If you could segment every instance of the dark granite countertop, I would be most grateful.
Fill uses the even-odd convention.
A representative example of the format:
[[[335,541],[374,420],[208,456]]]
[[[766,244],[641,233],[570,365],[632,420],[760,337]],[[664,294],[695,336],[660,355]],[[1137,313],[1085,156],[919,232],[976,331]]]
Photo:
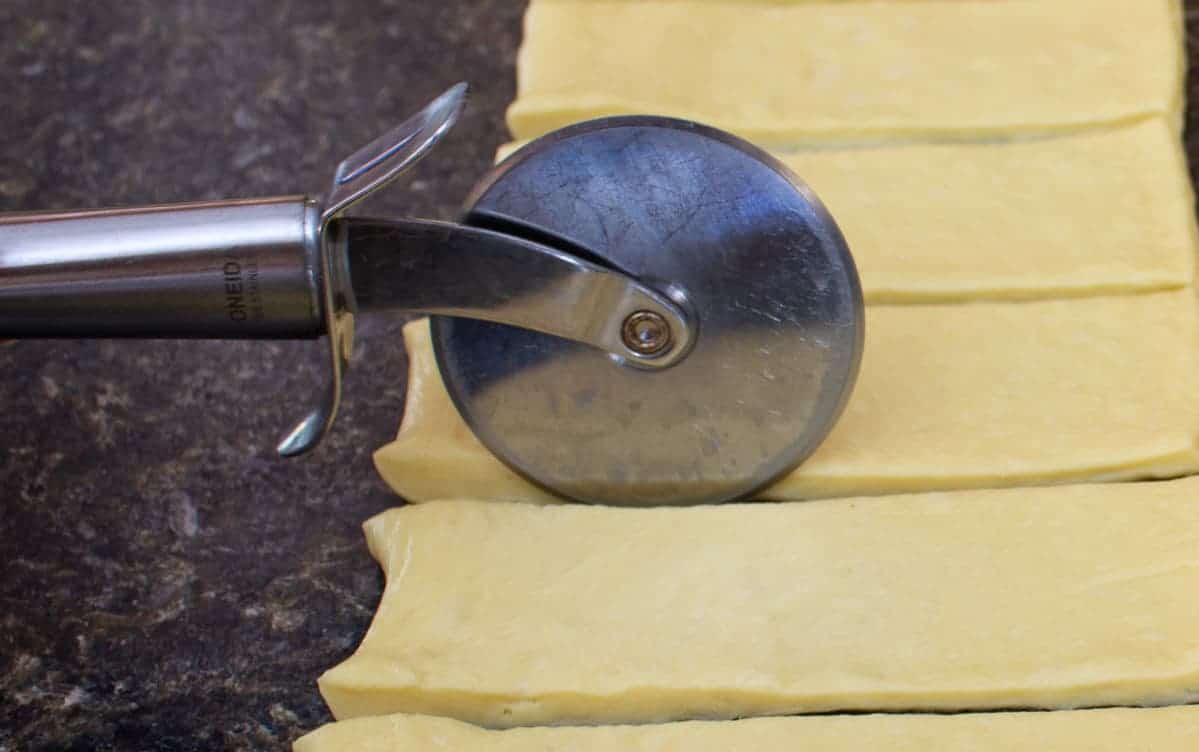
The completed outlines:
[[[277,750],[330,718],[315,688],[315,677],[350,653],[365,631],[381,589],[381,579],[362,542],[360,522],[396,502],[373,472],[369,453],[393,435],[402,411],[405,364],[399,322],[374,319],[360,325],[358,366],[349,376],[342,416],[332,438],[315,455],[287,462],[274,457],[273,444],[313,400],[322,376],[322,354],[315,343],[141,342],[21,342],[0,349],[0,750]],[[0,210],[67,208],[322,191],[337,160],[457,80],[471,80],[475,90],[463,121],[441,149],[373,209],[449,218],[506,135],[502,114],[513,93],[513,66],[524,2],[517,0],[127,0],[121,3],[68,0],[6,0],[0,7]],[[1195,164],[1199,140],[1189,127],[1188,149]],[[1188,17],[1199,15],[1199,0],[1187,0]]]
[[[325,365],[318,343],[140,342],[23,342],[0,348],[0,750],[285,749],[293,739],[331,719],[314,685],[317,675],[349,654],[364,633],[381,589],[381,578],[362,541],[361,522],[397,501],[374,473],[369,454],[393,436],[402,412],[406,365],[398,319],[360,321],[358,365],[349,375],[341,417],[330,441],[311,457],[285,462],[272,454],[277,439],[313,404]],[[5,0],[0,12],[0,210],[71,208],[324,191],[339,160],[458,80],[474,86],[465,118],[440,149],[372,209],[449,219],[506,135],[502,114],[514,91],[513,69],[524,3],[513,0],[128,0],[119,3],[70,0]]]

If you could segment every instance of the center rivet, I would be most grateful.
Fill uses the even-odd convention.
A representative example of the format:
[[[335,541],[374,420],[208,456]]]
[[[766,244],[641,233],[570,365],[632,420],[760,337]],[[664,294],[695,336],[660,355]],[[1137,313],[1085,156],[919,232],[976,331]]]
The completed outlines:
[[[661,353],[671,344],[672,336],[669,324],[663,316],[653,311],[641,310],[631,314],[623,321],[622,332],[623,342],[628,349],[642,356],[650,356]]]

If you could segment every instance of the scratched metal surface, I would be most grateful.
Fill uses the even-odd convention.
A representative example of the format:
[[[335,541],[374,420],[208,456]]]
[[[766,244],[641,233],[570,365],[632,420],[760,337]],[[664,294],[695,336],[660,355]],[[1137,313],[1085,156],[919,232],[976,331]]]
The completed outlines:
[[[401,411],[406,363],[399,340],[400,322],[374,320],[362,326],[358,369],[350,374],[342,419],[330,442],[317,455],[290,463],[274,459],[271,446],[313,397],[320,376],[321,354],[312,343],[27,342],[0,351],[0,750],[277,749],[330,718],[314,687],[315,676],[350,652],[367,626],[382,583],[362,544],[359,523],[395,501],[371,470],[369,453],[393,434]],[[83,207],[323,190],[336,160],[458,79],[470,79],[476,89],[464,121],[442,149],[374,208],[449,218],[504,136],[502,113],[513,92],[512,66],[519,38],[520,0],[278,0],[267,2],[164,0],[86,3],[69,0],[8,0],[0,5],[0,210]],[[1187,145],[1194,165],[1199,152],[1198,113],[1189,110]],[[1187,0],[1189,28],[1199,34],[1199,0]]]

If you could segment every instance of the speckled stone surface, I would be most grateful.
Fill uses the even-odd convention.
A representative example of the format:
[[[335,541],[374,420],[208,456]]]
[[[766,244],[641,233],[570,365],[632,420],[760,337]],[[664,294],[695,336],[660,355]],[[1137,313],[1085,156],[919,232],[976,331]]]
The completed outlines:
[[[366,630],[382,581],[362,542],[361,521],[396,502],[374,473],[369,453],[393,436],[402,411],[405,365],[399,322],[374,319],[361,323],[357,369],[349,375],[341,419],[331,440],[312,457],[286,462],[273,456],[273,444],[313,401],[320,384],[324,356],[316,343],[138,342],[21,342],[0,351],[0,750],[277,750],[329,719],[314,678],[349,653]],[[513,0],[123,0],[6,0],[0,4],[0,212],[323,191],[338,160],[460,79],[475,85],[468,112],[439,151],[372,209],[448,219],[505,138],[502,111],[514,94],[513,67],[524,3]]]
[[[361,540],[360,521],[396,502],[371,469],[369,452],[392,436],[402,411],[405,362],[398,322],[374,319],[360,326],[359,368],[350,374],[341,420],[331,440],[314,456],[289,462],[274,458],[273,443],[312,400],[320,380],[321,353],[313,343],[23,342],[0,351],[0,750],[273,750],[330,719],[313,683],[319,673],[346,656],[365,632],[382,581]],[[513,94],[513,67],[523,3],[518,0],[127,0],[119,3],[70,0],[6,0],[0,4],[0,210],[60,208],[322,191],[336,160],[461,78],[476,85],[469,111],[443,147],[373,209],[449,218],[505,135],[502,110]],[[1199,122],[1191,109],[1187,140],[1193,163],[1199,162]],[[1192,33],[1199,33],[1199,0],[1187,0]]]

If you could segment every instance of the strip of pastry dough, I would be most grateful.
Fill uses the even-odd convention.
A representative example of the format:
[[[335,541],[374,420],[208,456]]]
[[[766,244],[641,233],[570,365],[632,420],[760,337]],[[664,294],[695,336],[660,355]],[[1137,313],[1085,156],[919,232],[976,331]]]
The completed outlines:
[[[839,423],[819,450],[802,466],[760,496],[774,500],[1107,479],[1159,478],[1199,471],[1199,309],[1192,288],[1172,292],[1034,302],[868,307],[864,359],[855,391]],[[412,502],[456,497],[546,501],[552,497],[513,473],[480,444],[452,406],[431,352],[427,324],[421,320],[404,329],[411,363],[406,411],[397,439],[375,452],[376,467],[392,489]]]
[[[992,143],[911,144],[844,149],[810,149],[776,155],[817,191],[850,241],[868,303],[939,302],[985,299],[1038,299],[1180,288],[1192,283],[1197,252],[1193,197],[1185,154],[1175,133],[1162,117],[1129,126],[1081,132],[1064,137]],[[501,158],[513,150],[511,146],[500,149]]]
[[[294,752],[419,752],[439,750],[458,752],[548,752],[555,749],[583,752],[927,752],[1128,752],[1141,749],[1156,752],[1192,752],[1199,747],[1199,706],[1149,709],[1128,709],[951,715],[894,715],[764,718],[725,722],[686,722],[647,726],[524,728],[493,732],[446,718],[405,715],[362,718],[326,725],[295,742]]]
[[[885,3],[777,3],[592,0],[533,0],[526,16],[524,42],[518,58],[518,97],[507,114],[513,137],[524,140],[576,121],[604,115],[645,111],[703,121],[771,147],[823,139],[886,137],[977,137],[999,133],[1058,130],[1166,114],[1178,123],[1185,65],[1179,34],[1182,25],[1176,0],[1025,0]]]
[[[715,719],[841,710],[925,710],[1163,704],[1195,700],[1199,691],[1199,477],[1167,482],[990,490],[818,502],[645,509],[450,501],[390,510],[365,523],[369,547],[388,579],[374,622],[355,654],[319,679],[322,693],[337,719],[400,712],[440,715],[489,726]]]
[[[994,144],[954,144],[797,152],[782,159],[814,188],[837,218],[856,257],[869,303],[990,298],[1041,298],[1183,287],[1193,280],[1196,248],[1193,198],[1185,154],[1177,137],[1163,119],[1157,118],[1131,127],[1083,132],[1070,137]]]

